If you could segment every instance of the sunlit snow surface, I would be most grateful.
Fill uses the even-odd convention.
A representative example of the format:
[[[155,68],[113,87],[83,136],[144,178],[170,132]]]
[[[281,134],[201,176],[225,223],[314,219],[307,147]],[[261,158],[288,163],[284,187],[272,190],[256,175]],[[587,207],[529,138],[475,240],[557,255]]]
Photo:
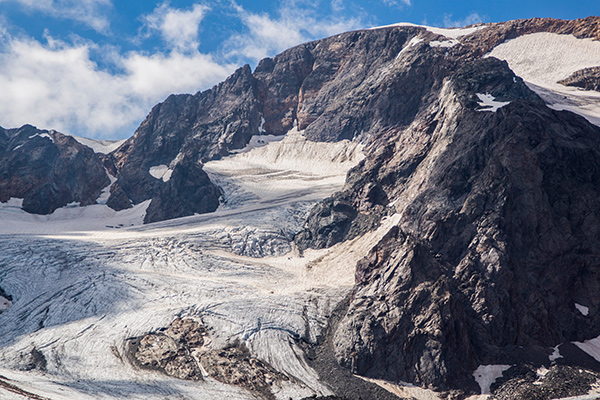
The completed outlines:
[[[126,141],[124,140],[111,140],[91,139],[74,135],[70,135],[77,141],[82,144],[91,148],[94,152],[99,153],[107,154],[118,148],[122,144]]]
[[[486,111],[495,112],[499,109],[511,103],[507,102],[496,101],[494,97],[490,94],[482,94],[478,93],[476,94],[480,101],[478,103],[481,108],[476,111]]]
[[[306,141],[300,133],[292,130],[283,140],[205,165],[208,172],[225,190],[223,205],[217,212],[141,226],[147,203],[116,213],[104,205],[60,209],[48,217],[23,213],[20,199],[0,204],[0,285],[14,301],[0,316],[0,374],[21,389],[53,399],[223,399],[248,399],[253,397],[240,387],[228,386],[208,378],[201,382],[182,381],[155,372],[135,369],[125,355],[125,339],[167,326],[177,315],[199,318],[209,327],[211,346],[217,349],[236,339],[245,343],[253,354],[294,379],[273,385],[275,397],[284,399],[331,393],[319,381],[317,374],[307,366],[294,338],[302,337],[315,342],[336,304],[345,297],[353,285],[355,264],[396,219],[388,218],[380,230],[328,250],[306,251],[301,258],[293,249],[288,239],[300,228],[312,204],[342,188],[346,171],[363,157],[356,143],[318,144]],[[27,371],[33,348],[42,353],[47,361],[47,371]],[[0,399],[10,395],[0,386]]]
[[[514,73],[524,79],[528,86],[544,99],[552,109],[571,111],[581,115],[593,123],[600,126],[600,93],[562,85],[557,82],[568,77],[574,72],[589,67],[600,66],[600,42],[589,39],[579,39],[571,35],[561,35],[553,33],[536,33],[524,35],[501,44],[494,48],[488,55],[507,61]]]

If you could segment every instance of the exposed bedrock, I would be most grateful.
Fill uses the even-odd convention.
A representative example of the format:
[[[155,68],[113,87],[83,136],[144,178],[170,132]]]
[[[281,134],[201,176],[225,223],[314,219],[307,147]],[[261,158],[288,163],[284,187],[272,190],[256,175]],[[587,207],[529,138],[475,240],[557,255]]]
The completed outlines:
[[[575,72],[571,75],[565,79],[558,82],[566,86],[572,86],[581,88],[585,90],[589,90],[600,91],[600,67],[592,67],[590,68],[586,68]]]
[[[110,182],[101,162],[90,148],[79,143],[73,138],[54,131],[40,130],[30,125],[25,125],[21,128],[4,130],[0,127],[0,201],[5,202],[11,198],[23,199],[23,210],[36,214],[49,214],[61,207],[74,202],[83,205],[94,204],[101,192]]]
[[[480,365],[509,364],[524,359],[547,359],[552,347],[564,342],[587,340],[600,334],[600,315],[592,311],[585,317],[574,306],[576,302],[596,311],[599,304],[600,216],[600,129],[575,114],[550,110],[497,60],[486,59],[467,64],[450,77],[447,90],[441,93],[439,106],[432,106],[431,118],[421,121],[428,136],[409,128],[396,136],[395,151],[390,151],[373,170],[399,169],[398,179],[383,186],[391,199],[397,199],[394,209],[401,214],[401,222],[357,265],[355,294],[335,336],[336,354],[343,365],[362,375],[394,381],[406,381],[435,389],[479,391],[471,373]],[[488,93],[509,104],[493,112],[480,111],[471,93]]]

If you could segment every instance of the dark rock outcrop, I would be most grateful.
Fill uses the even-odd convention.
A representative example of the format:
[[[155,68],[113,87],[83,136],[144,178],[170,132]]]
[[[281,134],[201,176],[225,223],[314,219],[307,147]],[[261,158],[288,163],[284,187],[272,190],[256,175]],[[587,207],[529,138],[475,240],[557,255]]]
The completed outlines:
[[[205,213],[215,211],[219,205],[220,189],[212,183],[200,164],[195,159],[185,158],[175,166],[170,179],[162,185],[152,200],[147,210],[144,222],[147,223],[180,217],[190,215],[197,213]]]
[[[526,353],[533,357],[548,356],[548,349],[562,342],[589,339],[600,333],[600,316],[582,316],[574,307],[574,302],[595,308],[599,303],[600,273],[598,269],[600,228],[597,188],[600,183],[600,129],[575,114],[552,111],[518,79],[513,79],[506,65],[492,58],[469,62],[449,77],[448,90],[439,95],[440,104],[431,104],[432,119],[422,120],[432,128],[429,135],[410,129],[402,132],[395,138],[397,144],[413,143],[410,149],[397,147],[376,164],[362,174],[384,177],[381,171],[410,166],[408,174],[400,174],[394,184],[378,181],[389,195],[403,203],[394,207],[402,219],[356,268],[357,286],[346,315],[335,335],[336,351],[341,363],[359,374],[395,381],[406,381],[441,390],[478,390],[471,375],[479,364],[509,364]],[[473,94],[490,93],[499,100],[512,102],[495,112],[479,111]]]
[[[92,149],[79,143],[73,138],[54,131],[39,130],[32,126],[26,125],[18,129],[0,130],[0,201],[5,202],[11,197],[23,199],[23,209],[28,212],[38,214],[49,214],[58,208],[74,202],[84,205],[94,204],[101,192],[110,182],[102,164]]]
[[[600,91],[600,67],[593,67],[589,68],[586,68],[575,72],[567,78],[558,82],[566,86],[572,86],[581,88],[585,90],[589,90]]]
[[[597,372],[584,370],[573,367],[561,365],[555,365],[548,368],[536,368],[529,365],[513,367],[504,373],[503,378],[498,379],[492,386],[493,395],[492,400],[510,400],[514,399],[531,400],[537,400],[556,399],[587,395],[599,380],[600,376]]]
[[[228,385],[236,385],[260,394],[264,397],[270,399],[274,398],[270,388],[276,381],[288,380],[287,376],[279,373],[266,363],[251,356],[247,348],[243,345],[236,343],[222,349],[212,349],[205,346],[205,340],[208,335],[206,328],[195,320],[178,318],[166,328],[158,332],[148,334],[141,337],[129,339],[127,343],[130,360],[136,365],[142,368],[158,370],[166,374],[180,379],[193,380],[203,380],[202,371],[203,369],[210,377]]]

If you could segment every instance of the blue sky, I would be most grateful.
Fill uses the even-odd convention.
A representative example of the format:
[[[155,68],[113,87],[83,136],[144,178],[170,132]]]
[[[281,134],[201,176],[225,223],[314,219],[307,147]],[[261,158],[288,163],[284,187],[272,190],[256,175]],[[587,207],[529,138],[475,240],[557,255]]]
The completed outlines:
[[[518,18],[547,17],[570,19],[600,14],[600,0],[492,1],[376,0],[357,1],[351,0],[210,0],[200,1],[178,0],[165,1],[107,0],[0,0],[0,126],[8,128],[30,123],[39,127],[90,137],[115,139],[129,137],[152,107],[171,93],[192,93],[209,88],[223,79],[239,66],[248,63],[254,67],[261,58],[273,55],[296,44],[350,30],[403,22],[450,27],[482,22],[495,22]]]

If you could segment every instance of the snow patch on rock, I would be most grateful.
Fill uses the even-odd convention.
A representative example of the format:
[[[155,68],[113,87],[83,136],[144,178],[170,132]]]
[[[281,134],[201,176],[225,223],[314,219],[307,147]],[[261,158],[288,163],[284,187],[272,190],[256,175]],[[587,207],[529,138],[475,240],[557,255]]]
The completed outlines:
[[[413,27],[424,28],[433,33],[444,36],[451,39],[457,39],[464,36],[471,34],[481,29],[487,28],[487,25],[482,25],[465,28],[444,28],[434,27],[402,22],[404,23],[390,24],[392,25],[381,26],[370,28],[372,30],[388,28],[393,27]]]
[[[150,175],[157,179],[162,179],[164,183],[169,181],[172,174],[173,170],[169,168],[169,166],[163,164],[156,166],[150,167],[149,171]]]
[[[429,43],[430,47],[449,48],[459,44],[459,41],[455,39],[451,39],[453,40],[439,41],[432,41]]]
[[[587,316],[589,313],[589,308],[580,304],[576,303],[575,302],[575,307],[582,315]]]
[[[476,94],[480,101],[478,103],[481,108],[476,111],[487,111],[496,112],[500,108],[510,104],[510,102],[504,102],[496,101],[494,97],[490,93],[484,94],[478,93]]]
[[[54,138],[48,134],[46,133],[37,133],[29,137],[29,139],[31,139],[37,136],[44,138],[46,138],[50,140],[50,141],[54,143]]]
[[[74,135],[68,135],[75,139],[79,143],[91,148],[95,153],[107,154],[115,150],[123,144],[127,139],[119,140],[108,140],[92,139],[78,136]]]
[[[511,367],[510,365],[480,365],[473,373],[474,378],[479,385],[481,389],[481,394],[490,394],[490,388],[497,378],[501,377],[505,371]]]
[[[562,358],[564,357],[560,354],[559,345],[558,345],[553,348],[553,353],[549,356],[549,360],[552,361],[554,361],[560,358]]]
[[[412,47],[413,47],[419,43],[423,42],[424,40],[420,38],[417,37],[413,37],[402,49],[399,53],[398,52],[397,58],[399,57],[406,52]]]
[[[115,177],[105,168],[105,171],[110,181],[109,185],[108,185],[104,188],[103,189],[100,195],[96,201],[97,204],[100,204],[105,205],[110,197],[111,193],[110,191],[114,183],[116,182],[117,178]]]

